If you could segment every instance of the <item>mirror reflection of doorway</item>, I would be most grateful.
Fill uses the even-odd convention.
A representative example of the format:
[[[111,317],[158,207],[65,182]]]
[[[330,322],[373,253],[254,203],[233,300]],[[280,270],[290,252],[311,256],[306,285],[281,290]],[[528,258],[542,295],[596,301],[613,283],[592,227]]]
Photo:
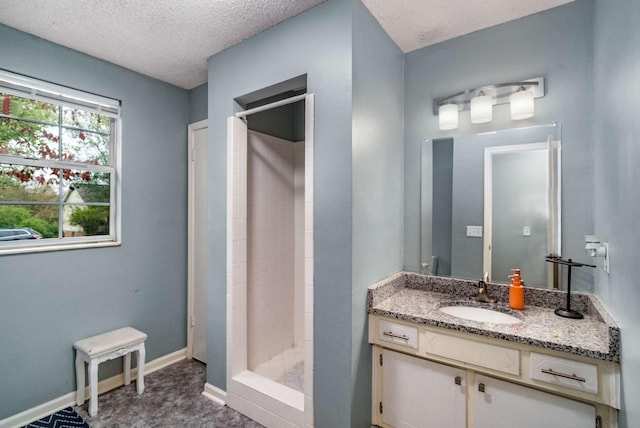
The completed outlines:
[[[512,268],[522,269],[527,285],[545,287],[548,282],[549,268],[540,254],[551,254],[551,243],[549,238],[552,226],[550,205],[551,199],[549,192],[551,176],[550,171],[550,154],[549,143],[540,143],[493,147],[485,148],[485,223],[483,269],[493,281],[507,282]]]
[[[453,199],[453,170],[454,152],[453,148],[454,142],[453,138],[433,140],[432,155],[434,160],[432,164],[432,201],[432,233],[430,269],[430,273],[434,275],[450,276],[452,267]]]

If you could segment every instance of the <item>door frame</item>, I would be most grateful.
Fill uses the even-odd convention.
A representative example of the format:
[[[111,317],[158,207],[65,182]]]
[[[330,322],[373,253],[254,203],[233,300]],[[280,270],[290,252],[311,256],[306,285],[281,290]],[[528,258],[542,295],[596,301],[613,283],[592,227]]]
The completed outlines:
[[[195,170],[194,166],[195,154],[195,132],[209,127],[207,119],[188,124],[187,154],[188,164],[188,254],[187,299],[187,358],[192,360],[194,341],[193,335],[194,319],[194,269],[195,247],[194,239],[195,237],[195,229],[194,225],[195,215]]]

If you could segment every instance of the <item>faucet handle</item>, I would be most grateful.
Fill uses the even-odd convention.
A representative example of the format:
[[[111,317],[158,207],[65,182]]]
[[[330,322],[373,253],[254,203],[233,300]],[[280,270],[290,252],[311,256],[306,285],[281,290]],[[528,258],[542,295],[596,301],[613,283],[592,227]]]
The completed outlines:
[[[488,293],[487,284],[485,280],[479,280],[478,285],[477,294],[469,298],[478,302],[489,303],[493,303],[497,302],[497,299],[489,296]]]
[[[477,288],[478,290],[478,294],[482,294],[486,292],[486,282],[482,280],[481,280],[479,281],[478,282]]]

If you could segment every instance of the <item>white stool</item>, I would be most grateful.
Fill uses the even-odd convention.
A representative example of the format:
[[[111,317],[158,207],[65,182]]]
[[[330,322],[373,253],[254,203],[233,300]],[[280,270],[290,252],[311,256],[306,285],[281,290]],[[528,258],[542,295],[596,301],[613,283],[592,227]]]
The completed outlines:
[[[98,409],[98,365],[102,362],[124,356],[124,377],[125,385],[130,385],[131,353],[137,351],[137,394],[143,394],[144,387],[145,341],[148,335],[131,327],[127,327],[80,340],[75,343],[76,355],[75,363],[77,383],[76,404],[82,405],[85,399],[84,395],[85,385],[84,362],[89,363],[89,381],[90,395],[89,412],[90,416],[96,416]]]

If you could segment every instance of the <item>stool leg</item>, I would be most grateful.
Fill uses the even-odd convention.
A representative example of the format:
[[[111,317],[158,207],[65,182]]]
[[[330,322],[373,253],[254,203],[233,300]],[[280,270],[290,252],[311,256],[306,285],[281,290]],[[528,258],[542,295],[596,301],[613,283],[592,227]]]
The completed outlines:
[[[139,347],[137,353],[137,382],[136,380],[138,394],[142,394],[144,391],[144,377],[145,355],[145,346],[143,342]]]
[[[95,416],[98,411],[98,364],[95,360],[91,359],[89,363],[89,379],[90,395],[89,412],[90,416]]]
[[[127,353],[124,357],[124,383],[125,385],[129,385],[131,380],[131,372],[130,374],[131,368],[131,353]]]
[[[83,404],[84,402],[85,380],[84,361],[78,351],[76,351],[76,356],[75,363],[77,384],[76,399],[76,404],[79,406]]]

